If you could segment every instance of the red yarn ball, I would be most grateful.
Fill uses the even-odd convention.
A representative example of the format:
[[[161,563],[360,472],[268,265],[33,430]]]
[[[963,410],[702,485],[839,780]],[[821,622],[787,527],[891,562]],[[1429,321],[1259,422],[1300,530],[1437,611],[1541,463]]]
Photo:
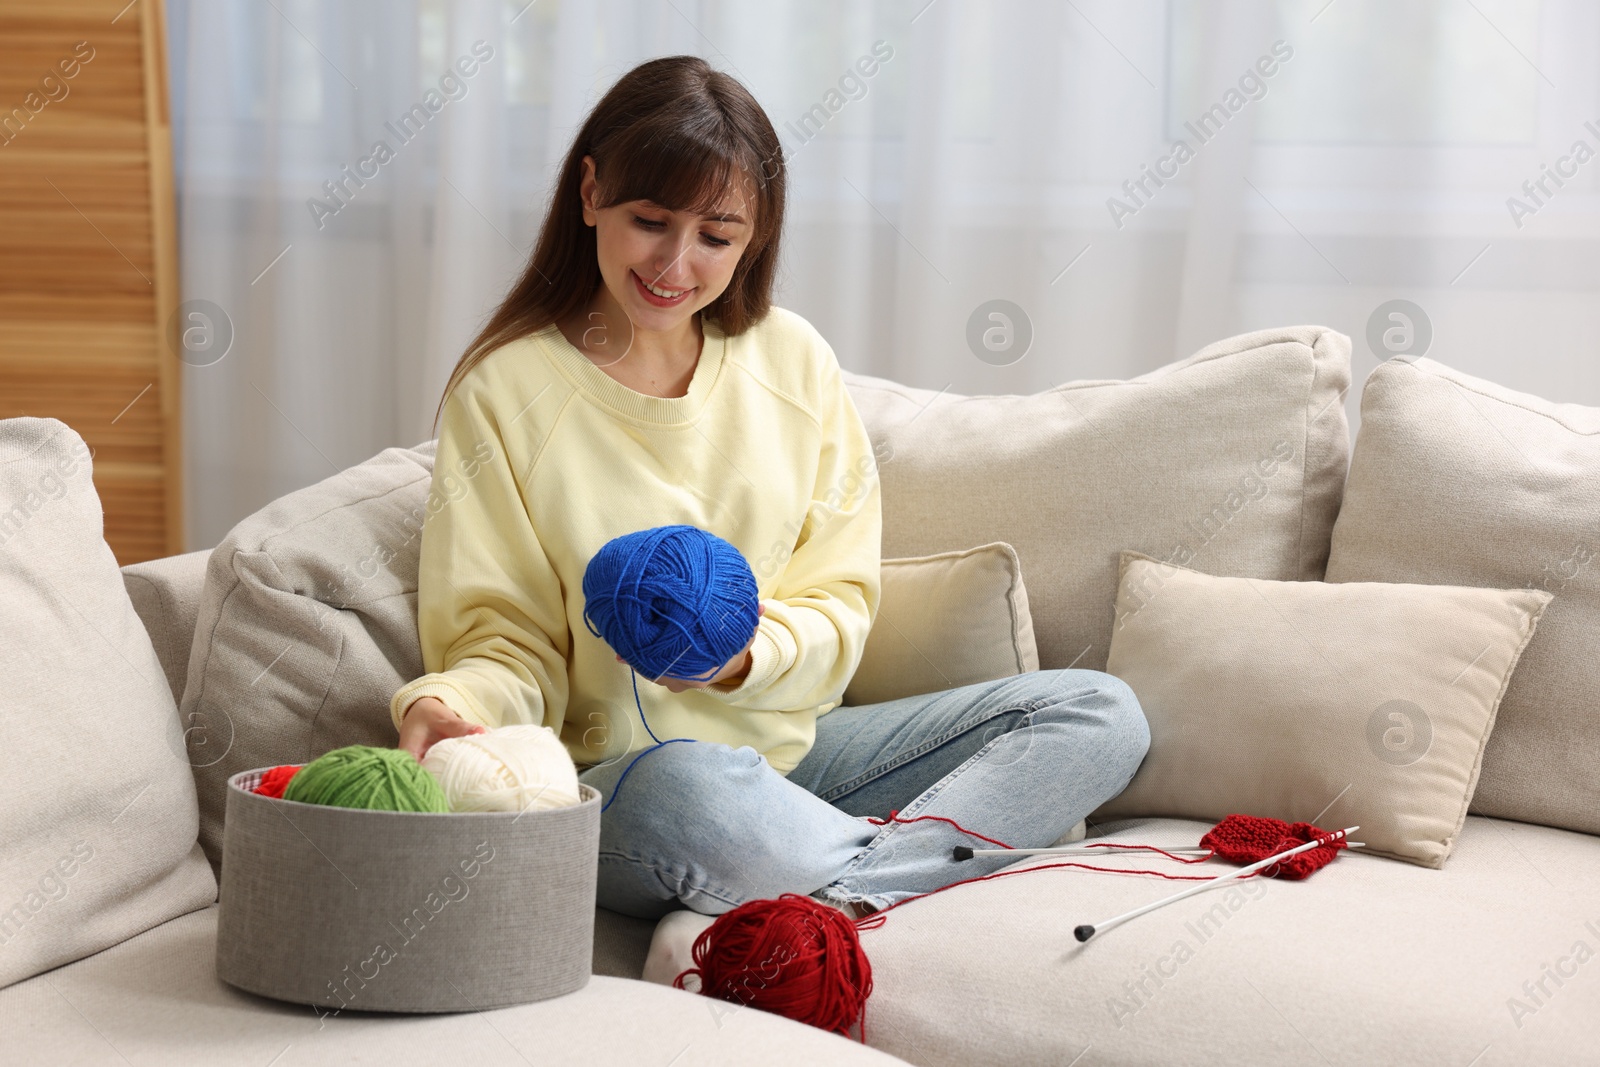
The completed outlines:
[[[687,975],[699,975],[701,994],[753,1007],[846,1036],[858,1019],[864,1020],[865,1004],[872,991],[871,967],[860,944],[856,923],[841,911],[804,894],[786,893],[777,898],[750,901],[718,917],[696,940],[691,951],[695,966],[676,976],[673,985],[682,990]]]
[[[301,767],[297,765],[284,765],[274,767],[264,772],[253,792],[266,796],[281,799],[288,784]]]
[[[1218,856],[1242,865],[1258,862],[1278,853],[1331,834],[1304,821],[1291,824],[1276,818],[1230,813],[1200,839],[1201,846],[1211,848]],[[1347,848],[1345,839],[1340,837],[1318,847],[1290,857],[1258,872],[1262,875],[1290,880],[1304,879],[1333,860],[1339,850]]]

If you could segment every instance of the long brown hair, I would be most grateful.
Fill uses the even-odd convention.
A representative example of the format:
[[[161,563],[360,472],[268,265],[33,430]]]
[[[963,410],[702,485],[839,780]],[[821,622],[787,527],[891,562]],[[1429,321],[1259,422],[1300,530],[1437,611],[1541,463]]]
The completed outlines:
[[[747,176],[757,189],[751,237],[724,292],[703,310],[727,335],[737,335],[760,320],[770,308],[785,204],[786,174],[781,142],[762,108],[741,83],[695,55],[651,59],[628,72],[604,95],[585,120],[563,162],[535,249],[526,269],[454,368],[435,415],[435,430],[447,396],[466,373],[494,349],[565,319],[587,307],[602,282],[597,256],[595,231],[583,222],[580,189],[585,155],[594,158],[599,208],[643,198],[672,211],[710,212],[738,177]]]

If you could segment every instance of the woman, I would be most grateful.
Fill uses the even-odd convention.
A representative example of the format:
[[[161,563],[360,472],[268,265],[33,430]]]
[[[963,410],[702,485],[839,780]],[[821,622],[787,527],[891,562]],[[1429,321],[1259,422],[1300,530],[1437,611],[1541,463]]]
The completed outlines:
[[[801,317],[771,306],[787,178],[781,145],[765,113],[740,83],[695,57],[649,61],[625,75],[593,109],[566,156],[531,264],[456,368],[442,402],[435,479],[459,468],[467,490],[427,518],[421,551],[418,618],[426,674],[399,689],[390,704],[402,747],[420,758],[435,741],[509,723],[546,724],[559,734],[586,782],[604,797],[597,901],[624,914],[657,919],[683,907],[676,953],[713,917],[752,899],[807,892],[856,916],[1004,865],[1004,857],[955,862],[951,848],[975,839],[941,819],[875,824],[869,818],[937,816],[1017,847],[1050,845],[1127,784],[1148,748],[1148,726],[1128,686],[1097,670],[1049,670],[868,706],[840,706],[879,603],[880,490],[870,442],[828,344]],[[582,577],[591,557],[613,537],[678,522],[703,528],[735,544],[751,563],[761,598],[756,630],[746,647],[709,678],[642,680],[583,623]],[[696,739],[647,753],[653,737]]]

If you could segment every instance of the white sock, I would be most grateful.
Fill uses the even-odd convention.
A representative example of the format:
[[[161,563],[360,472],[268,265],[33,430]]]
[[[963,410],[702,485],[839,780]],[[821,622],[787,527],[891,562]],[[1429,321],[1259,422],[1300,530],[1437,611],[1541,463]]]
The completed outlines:
[[[843,902],[827,898],[821,895],[821,890],[810,894],[813,899],[842,911],[848,918],[855,919],[867,913],[865,902]]]
[[[693,967],[692,947],[699,935],[716,920],[717,916],[703,914],[690,909],[680,909],[669,913],[659,921],[654,932],[642,975],[643,980],[671,986],[678,974]],[[698,976],[690,976],[685,984],[692,992],[698,989]]]

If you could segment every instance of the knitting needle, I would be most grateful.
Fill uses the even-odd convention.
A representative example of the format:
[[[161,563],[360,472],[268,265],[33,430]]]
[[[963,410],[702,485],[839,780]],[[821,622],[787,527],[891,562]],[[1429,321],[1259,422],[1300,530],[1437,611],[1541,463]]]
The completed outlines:
[[[954,860],[961,861],[980,856],[1065,855],[1117,855],[1131,853],[1146,853],[1156,850],[1151,847],[1124,847],[1111,843],[1103,846],[1082,846],[1078,845],[1032,848],[998,849],[976,848],[965,846],[954,846]],[[1200,847],[1169,847],[1159,846],[1159,851],[1175,855],[1203,855],[1211,853],[1212,849]],[[1349,848],[1365,847],[1363,842],[1346,842]]]
[[[1080,942],[1085,942],[1098,932],[1110,929],[1129,920],[1169,904],[1215,887],[1219,883],[1241,878],[1292,856],[1324,845],[1342,837],[1346,837],[1360,826],[1352,826],[1268,857],[1258,862],[1194,886],[1104,922],[1098,926],[1086,924],[1074,928],[1074,936]]]
[[[978,856],[999,855],[1012,856],[1035,855],[1112,855],[1134,852],[1150,852],[1148,848],[1135,848],[1112,845],[1088,847],[1072,845],[1051,847],[1003,849],[973,848],[966,846],[956,846],[953,851],[955,860],[966,860]],[[1173,854],[1193,855],[1206,854],[1213,850],[1201,847],[1162,847],[1161,851]]]

